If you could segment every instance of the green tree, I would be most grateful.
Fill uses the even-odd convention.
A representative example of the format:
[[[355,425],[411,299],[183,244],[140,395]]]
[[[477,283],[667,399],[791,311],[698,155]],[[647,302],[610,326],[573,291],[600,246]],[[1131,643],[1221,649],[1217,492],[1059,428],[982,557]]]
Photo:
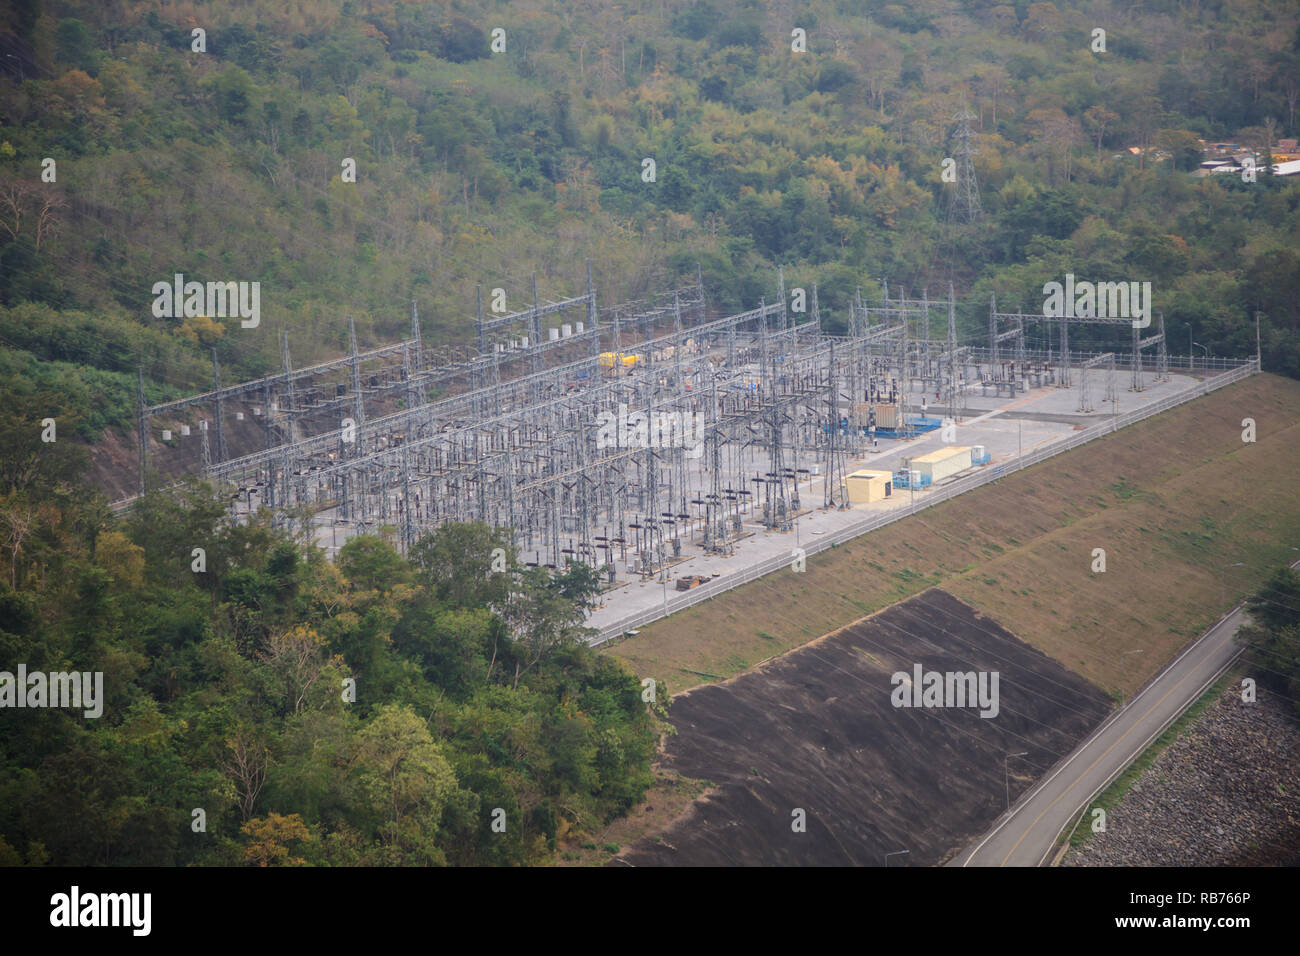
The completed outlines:
[[[1300,718],[1300,575],[1289,566],[1278,569],[1261,589],[1247,601],[1250,623],[1240,629],[1240,637],[1248,648],[1253,666],[1252,673],[1257,674],[1260,685],[1273,690],[1289,700],[1296,718]]]
[[[429,732],[427,725],[407,706],[383,706],[358,735],[358,748],[352,764],[360,790],[376,823],[380,840],[386,849],[385,863],[442,863],[444,854],[435,846],[438,824],[444,807],[456,789],[455,775]]]
[[[59,21],[55,33],[55,56],[58,61],[84,71],[92,76],[96,75],[100,54],[95,35],[83,21],[73,18],[66,18]]]
[[[510,572],[516,567],[517,553],[507,529],[494,528],[482,522],[444,524],[434,532],[421,538],[412,549],[412,557],[423,583],[430,588],[440,601],[462,608],[484,607],[497,608],[502,607],[510,590]]]

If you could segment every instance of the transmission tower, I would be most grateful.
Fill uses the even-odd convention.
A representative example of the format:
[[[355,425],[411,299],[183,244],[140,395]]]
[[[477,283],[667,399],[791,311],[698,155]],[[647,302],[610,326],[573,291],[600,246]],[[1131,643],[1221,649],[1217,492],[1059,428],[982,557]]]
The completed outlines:
[[[950,221],[968,223],[980,221],[983,217],[973,160],[974,150],[974,131],[971,124],[975,117],[964,104],[952,118],[956,124],[952,137],[953,157],[956,163],[956,181],[948,209]]]

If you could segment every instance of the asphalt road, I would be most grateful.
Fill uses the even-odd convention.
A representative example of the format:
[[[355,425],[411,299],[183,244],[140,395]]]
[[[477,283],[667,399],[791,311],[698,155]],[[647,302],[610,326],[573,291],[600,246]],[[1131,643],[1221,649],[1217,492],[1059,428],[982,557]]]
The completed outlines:
[[[1223,673],[1241,652],[1234,639],[1237,629],[1244,621],[1244,612],[1238,607],[1187,648],[1125,706],[1110,717],[1063,762],[1019,800],[980,841],[947,864],[953,866],[1039,866],[1048,863],[1056,848],[1056,838],[1065,827],[1071,826],[1091,799],[1119,774]]]

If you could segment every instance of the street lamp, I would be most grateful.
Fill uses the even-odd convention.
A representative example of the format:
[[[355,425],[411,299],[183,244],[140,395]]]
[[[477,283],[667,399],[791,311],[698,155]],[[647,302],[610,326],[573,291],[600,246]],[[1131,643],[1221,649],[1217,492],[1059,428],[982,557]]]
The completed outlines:
[[[909,850],[902,850],[900,851],[895,851],[884,855],[884,864],[887,869],[889,866],[889,857],[896,855],[902,855],[909,854]]]
[[[1122,660],[1127,656],[1133,654],[1138,654],[1143,653],[1144,649],[1136,649],[1134,650],[1127,651],[1121,654],[1121,672],[1123,676],[1125,668],[1125,662]]]
[[[1221,598],[1220,607],[1222,608],[1226,603],[1226,594],[1225,573],[1227,569],[1231,568],[1245,566],[1241,561],[1221,568],[1220,580],[1221,586]]]
[[[1006,790],[1006,809],[1009,809],[1009,760],[1013,757],[1021,757],[1027,755],[1028,752],[1021,752],[1017,753],[1009,754],[1004,758],[1004,782]]]
[[[1206,361],[1206,367],[1208,370],[1208,361],[1209,353],[1207,347],[1199,343],[1191,342],[1192,346],[1202,348],[1205,353]],[[1194,367],[1194,352],[1192,360]]]

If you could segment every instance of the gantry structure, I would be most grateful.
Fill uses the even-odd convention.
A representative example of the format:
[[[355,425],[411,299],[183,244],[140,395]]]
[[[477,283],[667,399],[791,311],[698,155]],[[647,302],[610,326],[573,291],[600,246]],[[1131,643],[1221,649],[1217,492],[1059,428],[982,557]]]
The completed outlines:
[[[1072,369],[1089,358],[1071,350],[1069,329],[1073,326],[1129,327],[1131,331],[1131,348],[1128,362],[1132,376],[1129,391],[1140,392],[1145,390],[1145,350],[1154,347],[1156,351],[1154,366],[1156,382],[1169,380],[1168,356],[1163,314],[1159,315],[1155,334],[1143,337],[1131,318],[1065,315],[1051,316],[1036,314],[997,312],[996,296],[991,295],[988,325],[988,347],[992,366],[996,369],[994,385],[1007,388],[1012,395],[1034,384],[1045,384],[1053,375],[1057,386],[1071,388]],[[1037,365],[1030,364],[1026,351],[1025,331],[1030,323],[1047,324],[1056,323],[1059,329],[1059,354],[1054,364],[1050,352],[1050,327],[1045,337],[1048,345],[1046,361]],[[1010,359],[1003,343],[1012,341]]]
[[[367,350],[358,349],[355,323],[348,320],[349,354],[303,368],[292,367],[286,337],[280,336],[281,370],[256,381],[222,387],[216,361],[211,391],[156,406],[140,405],[142,489],[150,450],[164,455],[169,444],[154,441],[155,424],[173,424],[200,413],[201,474],[227,490],[233,521],[265,506],[278,521],[289,509],[303,509],[328,534],[384,533],[406,553],[421,536],[449,522],[480,521],[510,530],[524,563],[560,568],[570,561],[588,562],[612,578],[619,563],[631,573],[665,576],[685,546],[727,555],[745,534],[790,531],[797,515],[814,507],[846,508],[845,469],[877,445],[877,413],[890,415],[889,438],[909,439],[927,419],[929,395],[954,419],[965,415],[966,393],[991,384],[1015,390],[1048,382],[1051,357],[1026,357],[1024,326],[1043,317],[990,311],[988,349],[959,343],[953,288],[944,299],[892,297],[883,283],[878,307],[854,297],[845,335],[824,331],[815,284],[802,312],[792,312],[782,270],[776,276],[774,301],[733,315],[710,316],[701,280],[600,313],[588,266],[584,295],[543,302],[534,279],[528,309],[485,316],[480,289],[474,323],[476,348],[426,346],[413,303],[409,339]],[[265,433],[256,451],[230,457],[226,445],[232,417],[258,423]],[[1063,349],[1054,372],[1115,362],[1113,355],[1074,359]]]

